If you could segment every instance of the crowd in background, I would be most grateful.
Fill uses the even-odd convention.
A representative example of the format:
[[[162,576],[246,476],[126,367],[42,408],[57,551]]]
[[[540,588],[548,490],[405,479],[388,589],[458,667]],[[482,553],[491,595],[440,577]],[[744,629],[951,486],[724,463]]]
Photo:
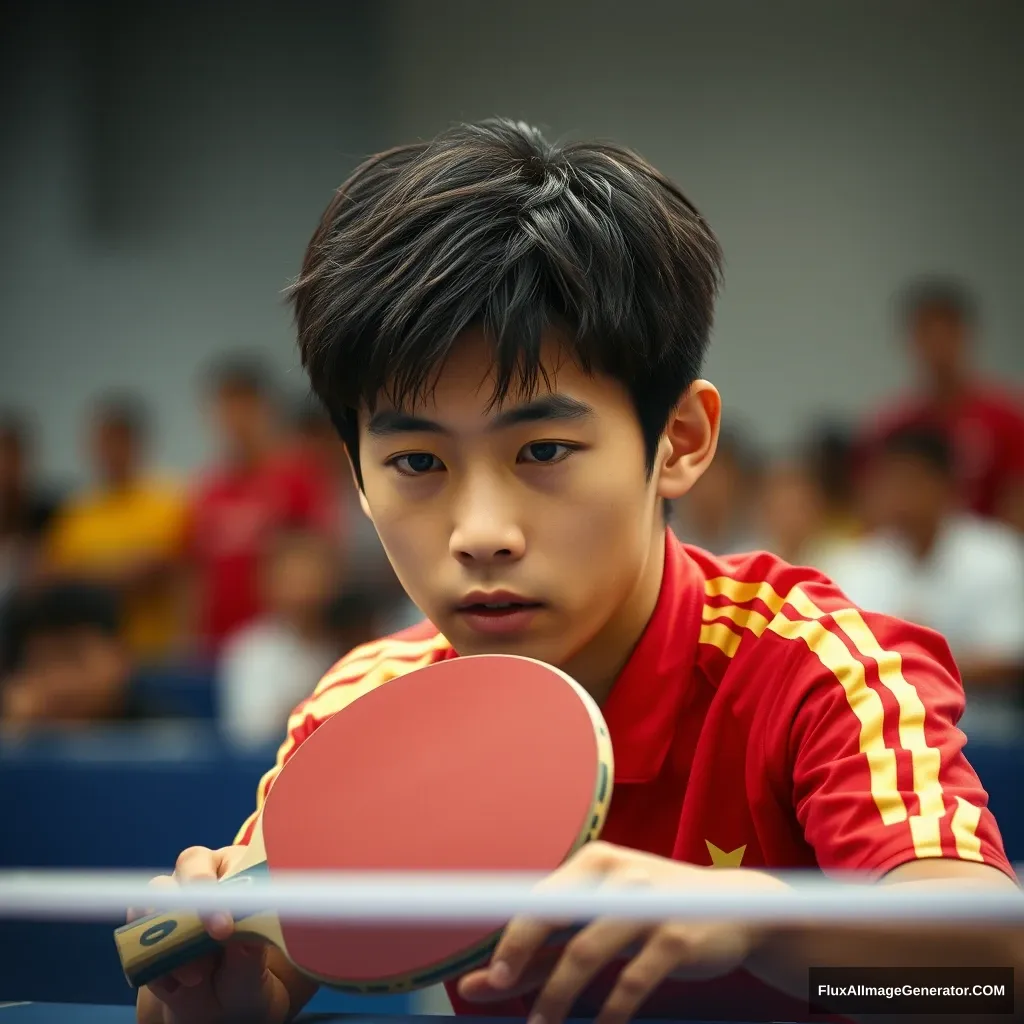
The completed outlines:
[[[260,362],[239,357],[212,368],[198,404],[208,413],[215,450],[197,478],[180,484],[158,475],[149,460],[152,424],[144,404],[124,394],[99,398],[83,426],[91,484],[69,492],[44,487],[33,456],[32,423],[11,413],[0,420],[0,717],[6,728],[159,717],[163,709],[145,703],[133,681],[154,667],[206,665],[223,735],[240,746],[273,742],[283,733],[288,713],[346,649],[418,620],[359,505],[342,446],[323,411],[309,400],[289,402]],[[1024,403],[1008,388],[988,381],[975,369],[979,319],[970,294],[954,283],[933,281],[907,291],[900,322],[916,372],[916,390],[872,411],[861,423],[826,423],[808,428],[802,446],[784,456],[762,451],[739,417],[726,420],[715,461],[694,490],[671,510],[672,526],[682,539],[721,555],[763,549],[824,572],[862,607],[915,621],[942,633],[957,658],[967,694],[966,733],[1024,740]]]

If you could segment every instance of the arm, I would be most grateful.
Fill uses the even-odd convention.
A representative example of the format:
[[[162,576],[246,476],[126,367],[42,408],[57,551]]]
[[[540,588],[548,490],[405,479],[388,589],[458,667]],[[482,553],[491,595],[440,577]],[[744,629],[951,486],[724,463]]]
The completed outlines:
[[[835,611],[821,617],[834,653],[819,666],[800,656],[791,665],[797,697],[792,711],[778,717],[776,744],[785,743],[797,819],[825,871],[860,871],[881,885],[1000,887],[1010,899],[1021,899],[982,785],[963,753],[964,737],[955,724],[963,710],[963,695],[949,648],[938,635],[889,617],[861,612],[834,601]],[[977,928],[968,933],[977,943],[966,942],[963,927],[912,923],[902,927],[843,927],[770,930],[760,936],[749,964],[751,972],[781,989],[806,999],[808,966],[1024,966],[1020,933]]]
[[[869,968],[896,965],[907,968],[1009,967],[1014,968],[1015,1006],[1024,1011],[1024,931],[1017,928],[923,922],[903,925],[875,925],[780,927],[762,931],[745,966],[755,977],[803,1001],[808,995],[808,971],[810,967]],[[1004,889],[1008,899],[1023,900],[1024,895],[1008,876],[986,865],[951,860],[912,861],[888,873],[878,884],[920,887],[931,891],[971,887]],[[873,1014],[862,1019],[879,1023],[889,1018]]]

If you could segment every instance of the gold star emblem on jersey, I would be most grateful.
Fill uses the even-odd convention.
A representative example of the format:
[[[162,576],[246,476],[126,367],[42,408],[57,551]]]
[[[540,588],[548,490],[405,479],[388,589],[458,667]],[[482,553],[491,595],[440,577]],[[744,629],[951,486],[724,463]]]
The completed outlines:
[[[712,862],[712,867],[723,868],[740,868],[746,848],[746,844],[731,851],[725,851],[719,848],[709,841],[705,840]]]

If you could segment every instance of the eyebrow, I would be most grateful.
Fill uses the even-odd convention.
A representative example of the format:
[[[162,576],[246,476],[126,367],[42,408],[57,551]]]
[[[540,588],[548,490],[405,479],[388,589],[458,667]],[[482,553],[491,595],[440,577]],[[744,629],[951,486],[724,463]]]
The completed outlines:
[[[594,417],[594,409],[586,403],[565,395],[556,394],[542,396],[530,402],[503,411],[494,418],[486,429],[491,432],[529,423],[582,420]],[[382,410],[372,417],[367,428],[370,435],[379,438],[408,433],[430,433],[448,435],[452,432],[438,422],[396,410]]]

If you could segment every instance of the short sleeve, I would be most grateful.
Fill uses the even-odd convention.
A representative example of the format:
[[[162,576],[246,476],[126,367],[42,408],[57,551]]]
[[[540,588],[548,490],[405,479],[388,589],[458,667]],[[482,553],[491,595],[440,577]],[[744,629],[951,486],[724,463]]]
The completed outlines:
[[[956,726],[964,707],[963,689],[948,647],[939,634],[887,617],[845,607],[820,615],[813,633],[802,631],[812,642],[794,653],[791,669],[799,701],[789,725],[789,751],[794,809],[804,835],[824,871],[862,871],[877,877],[908,861],[929,858],[949,858],[991,864],[1013,877],[983,785],[964,755],[965,736]]]

